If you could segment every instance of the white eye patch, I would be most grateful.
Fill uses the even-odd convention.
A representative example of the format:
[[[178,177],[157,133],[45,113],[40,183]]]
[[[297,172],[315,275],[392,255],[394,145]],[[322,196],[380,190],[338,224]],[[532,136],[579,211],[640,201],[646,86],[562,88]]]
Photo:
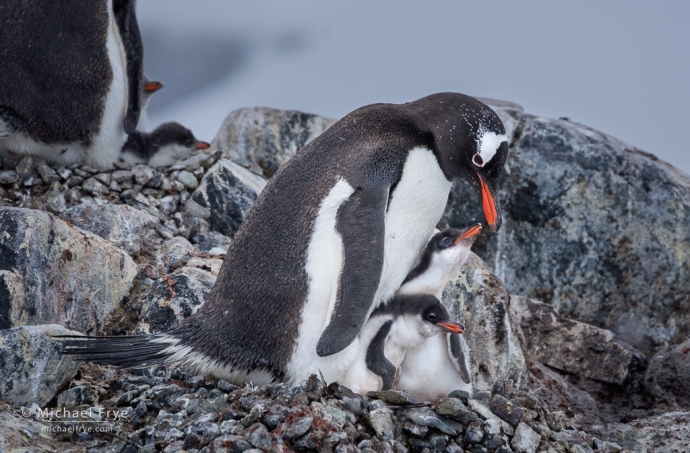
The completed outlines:
[[[489,163],[496,153],[498,149],[503,142],[507,142],[507,136],[504,134],[498,135],[494,132],[486,131],[480,133],[478,140],[478,153],[473,158],[473,163],[481,168],[488,163]]]

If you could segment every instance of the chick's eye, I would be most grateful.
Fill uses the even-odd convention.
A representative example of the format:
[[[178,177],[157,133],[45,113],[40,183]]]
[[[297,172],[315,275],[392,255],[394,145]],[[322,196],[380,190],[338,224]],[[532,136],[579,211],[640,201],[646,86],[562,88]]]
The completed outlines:
[[[427,319],[430,321],[435,321],[437,319],[437,315],[434,313],[432,312],[427,315]]]
[[[441,244],[446,247],[450,246],[452,242],[452,240],[448,237],[446,237],[442,239]]]
[[[188,140],[185,142],[187,146],[191,146],[193,144],[192,140]]]
[[[483,167],[484,163],[483,159],[482,158],[479,154],[475,154],[472,159],[474,164],[480,167]]]

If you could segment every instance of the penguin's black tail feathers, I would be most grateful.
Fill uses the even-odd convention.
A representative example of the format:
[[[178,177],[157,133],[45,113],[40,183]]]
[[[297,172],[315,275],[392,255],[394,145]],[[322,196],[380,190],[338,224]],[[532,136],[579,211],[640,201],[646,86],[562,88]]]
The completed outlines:
[[[61,340],[63,345],[62,354],[72,356],[77,360],[125,368],[149,366],[162,364],[175,354],[173,350],[177,340],[167,336],[159,335],[113,336],[94,336],[63,335],[53,337]]]

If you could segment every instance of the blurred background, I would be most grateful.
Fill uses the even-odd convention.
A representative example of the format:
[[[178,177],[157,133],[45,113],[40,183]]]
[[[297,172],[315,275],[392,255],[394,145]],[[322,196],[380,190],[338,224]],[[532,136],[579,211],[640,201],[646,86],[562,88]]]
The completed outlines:
[[[254,0],[250,1],[212,0],[139,0],[138,16],[145,47],[145,73],[166,85],[149,103],[149,130],[166,121],[177,121],[192,129],[198,138],[211,141],[229,111],[250,105],[298,110],[338,118],[360,106],[377,102],[407,102],[438,91],[453,91],[511,101],[522,105],[527,113],[554,118],[567,117],[611,135],[651,153],[690,173],[690,147],[687,142],[690,118],[690,2],[678,0],[658,2],[581,0],[577,2],[510,1],[374,0]]]

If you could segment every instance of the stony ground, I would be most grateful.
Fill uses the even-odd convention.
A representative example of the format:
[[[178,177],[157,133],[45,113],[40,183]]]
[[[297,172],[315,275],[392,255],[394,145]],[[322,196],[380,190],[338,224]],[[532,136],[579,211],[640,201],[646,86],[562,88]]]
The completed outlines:
[[[484,237],[478,245],[485,262],[475,256],[443,295],[454,317],[467,326],[467,339],[474,353],[476,395],[454,394],[434,404],[415,401],[397,391],[359,396],[336,384],[313,378],[301,386],[237,387],[223,381],[207,380],[181,368],[146,369],[132,372],[71,362],[52,353],[60,348],[46,333],[69,333],[62,326],[89,334],[163,331],[194,312],[207,296],[234,234],[268,178],[299,148],[331,124],[331,120],[297,112],[251,109],[231,113],[209,153],[198,153],[168,169],[121,163],[105,172],[83,166],[57,167],[32,158],[0,161],[0,400],[0,451],[292,451],[590,452],[690,452],[690,340],[685,340],[684,257],[688,254],[687,231],[679,222],[688,200],[687,176],[660,175],[663,165],[650,161],[655,176],[644,184],[673,187],[662,192],[676,198],[659,202],[648,214],[666,209],[663,230],[656,228],[648,246],[637,229],[622,247],[602,250],[610,241],[573,231],[593,231],[577,209],[580,192],[553,194],[547,180],[536,188],[519,178],[536,160],[557,169],[561,163],[548,161],[552,148],[587,141],[584,154],[609,152],[616,142],[562,122],[550,121],[548,135],[533,116],[525,120],[513,104],[495,105],[515,140],[501,203],[507,207],[504,226],[493,243]],[[626,263],[634,249],[660,250],[657,242],[666,244],[664,260],[678,257],[671,267],[672,300],[657,311],[653,297],[647,308],[636,301],[637,318],[624,314],[614,325],[626,327],[615,336],[599,315],[601,308],[580,314],[577,296],[558,295],[562,288],[587,287],[589,303],[621,311],[621,295],[609,295],[611,280],[589,278]],[[443,221],[458,227],[457,219],[475,220],[463,200],[472,198],[457,185]],[[619,286],[631,291],[651,278],[636,271],[637,261],[630,260],[631,270],[616,277]],[[564,272],[548,272],[528,267],[543,256]],[[569,159],[563,158],[575,186],[588,186]],[[631,174],[640,174],[642,154],[633,154]],[[69,410],[67,418],[38,411]],[[543,151],[533,134],[548,145],[539,159],[532,154]],[[574,246],[566,251],[549,248],[551,243]],[[615,190],[625,192],[623,169]],[[599,182],[599,168],[583,166]],[[105,433],[75,427],[106,427]],[[111,412],[94,421],[98,408]],[[568,317],[536,299],[552,303]],[[555,210],[544,209],[548,203],[561,206]],[[651,197],[661,191],[643,190]],[[525,261],[511,267],[517,256]],[[533,218],[547,212],[549,219]]]

